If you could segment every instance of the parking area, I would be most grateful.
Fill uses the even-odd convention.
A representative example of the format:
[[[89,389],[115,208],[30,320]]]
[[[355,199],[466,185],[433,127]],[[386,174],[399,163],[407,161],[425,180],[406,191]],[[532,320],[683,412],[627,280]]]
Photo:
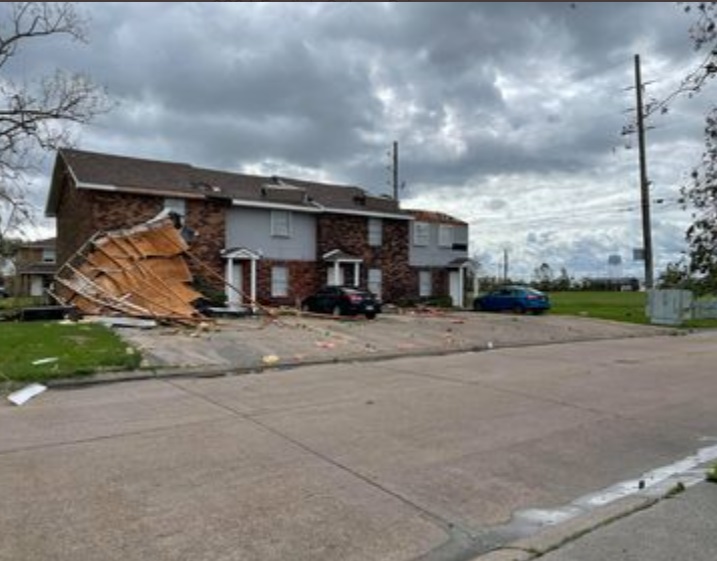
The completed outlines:
[[[143,352],[145,367],[155,368],[172,367],[202,369],[243,369],[383,358],[406,355],[426,355],[495,348],[582,341],[641,337],[665,334],[666,328],[625,324],[584,318],[552,315],[528,316],[466,312],[415,312],[395,314],[381,314],[376,320],[354,319],[333,320],[329,318],[287,315],[271,320],[260,318],[224,319],[197,331],[163,327],[147,330],[122,328],[117,331],[129,342]]]

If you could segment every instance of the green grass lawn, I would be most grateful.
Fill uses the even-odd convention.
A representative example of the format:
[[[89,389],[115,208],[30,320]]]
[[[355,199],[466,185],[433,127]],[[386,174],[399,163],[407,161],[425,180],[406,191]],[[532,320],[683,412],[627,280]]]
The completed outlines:
[[[647,294],[643,292],[577,292],[551,292],[550,296],[552,308],[551,313],[562,315],[571,315],[641,324],[650,324],[645,314]],[[693,320],[685,323],[682,327],[691,328],[717,328],[717,320]]]
[[[647,293],[638,292],[551,292],[549,296],[551,301],[551,313],[563,315],[572,315],[642,324],[650,323],[645,314]]]
[[[9,379],[15,381],[40,381],[54,378],[86,375],[100,371],[111,370],[129,370],[137,368],[141,359],[139,354],[122,342],[118,336],[106,327],[88,324],[64,324],[57,322],[0,322],[0,382]]]

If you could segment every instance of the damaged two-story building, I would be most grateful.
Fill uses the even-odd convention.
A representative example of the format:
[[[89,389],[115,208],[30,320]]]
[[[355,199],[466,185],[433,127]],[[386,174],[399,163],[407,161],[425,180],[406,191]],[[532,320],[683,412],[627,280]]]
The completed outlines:
[[[267,177],[203,169],[186,164],[141,159],[61,148],[57,155],[45,213],[57,221],[57,262],[64,263],[94,234],[145,223],[164,211],[177,215],[189,236],[192,259],[188,262],[195,277],[225,292],[229,306],[240,306],[252,300],[267,305],[294,305],[324,284],[365,286],[387,302],[453,295],[455,305],[462,306],[467,259],[468,225],[445,215],[402,210],[396,200],[371,194],[358,187],[329,184],[275,176]]]

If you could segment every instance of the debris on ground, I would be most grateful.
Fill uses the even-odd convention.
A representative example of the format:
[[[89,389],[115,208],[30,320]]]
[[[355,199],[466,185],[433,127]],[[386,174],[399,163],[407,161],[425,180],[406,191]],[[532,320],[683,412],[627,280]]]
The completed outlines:
[[[59,359],[56,357],[48,357],[46,358],[38,359],[32,362],[32,365],[41,365],[53,363],[57,362]]]
[[[126,327],[142,329],[148,329],[157,327],[158,323],[154,320],[149,319],[135,318],[123,316],[96,316],[92,317],[89,317],[84,320],[89,323],[95,323],[107,326],[108,327]]]
[[[279,362],[279,357],[275,355],[265,355],[262,360],[263,364],[269,366],[269,365],[273,365]]]
[[[31,399],[47,390],[47,387],[38,383],[33,383],[8,395],[7,398],[10,402],[17,406],[23,405]]]
[[[94,316],[120,316],[194,325],[205,319],[192,304],[203,296],[190,287],[192,276],[184,255],[189,248],[171,219],[163,218],[130,228],[95,235],[69,260],[61,267],[55,277],[55,285],[52,295],[63,305],[76,307],[82,314]]]

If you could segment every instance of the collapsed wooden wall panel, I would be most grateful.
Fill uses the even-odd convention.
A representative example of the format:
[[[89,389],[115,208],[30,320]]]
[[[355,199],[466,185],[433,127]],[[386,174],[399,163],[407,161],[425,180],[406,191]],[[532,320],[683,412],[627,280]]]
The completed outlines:
[[[159,221],[147,223],[125,230],[120,230],[94,236],[76,255],[61,267],[56,277],[55,295],[63,304],[77,307],[81,313],[93,315],[104,314],[118,314],[183,322],[198,321],[202,317],[191,304],[203,296],[190,287],[192,276],[183,255],[189,248],[170,219]]]

